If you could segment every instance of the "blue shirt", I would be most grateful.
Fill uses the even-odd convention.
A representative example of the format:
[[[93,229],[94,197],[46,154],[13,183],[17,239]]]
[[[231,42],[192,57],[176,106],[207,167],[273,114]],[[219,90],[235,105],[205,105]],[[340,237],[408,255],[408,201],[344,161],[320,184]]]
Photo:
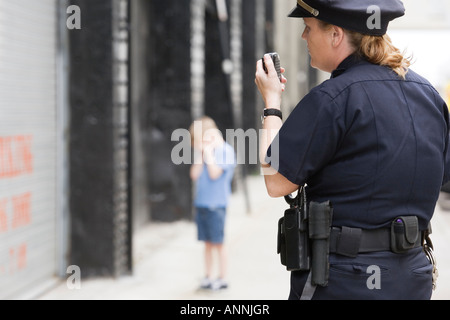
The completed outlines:
[[[221,147],[215,149],[215,156],[216,164],[222,168],[223,172],[219,178],[215,180],[211,179],[208,173],[207,166],[208,165],[204,164],[203,170],[197,182],[196,196],[194,202],[194,206],[202,208],[226,208],[228,205],[230,196],[232,191],[231,189],[231,185],[236,165],[236,158],[234,149],[228,143],[224,143]]]
[[[355,56],[350,56],[342,62],[331,78],[312,90],[295,108],[279,132],[279,161],[271,154],[274,144],[269,149],[268,158],[281,174],[294,183],[300,185],[307,184],[307,200],[323,202],[330,199],[334,208],[333,225],[370,229],[388,226],[393,219],[402,215],[418,215],[421,230],[425,230],[433,214],[442,184],[449,180],[449,166],[446,162],[449,136],[448,111],[446,104],[429,82],[411,70],[407,73],[406,80],[402,80],[389,68],[372,64]]]

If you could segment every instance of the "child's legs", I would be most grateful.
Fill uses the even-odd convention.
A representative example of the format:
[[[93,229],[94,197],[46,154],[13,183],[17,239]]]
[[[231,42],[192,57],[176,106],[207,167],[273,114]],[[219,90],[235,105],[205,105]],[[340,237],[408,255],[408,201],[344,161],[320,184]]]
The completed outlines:
[[[218,254],[219,270],[219,276],[221,279],[225,279],[227,275],[227,258],[226,246],[225,248],[224,244],[216,244],[215,247]]]
[[[217,253],[219,274],[219,278],[225,279],[227,274],[227,255],[226,248],[223,243],[221,244],[217,244],[209,242],[205,242],[205,263],[206,277],[211,278],[213,269],[214,261],[214,257]]]
[[[205,251],[204,255],[205,261],[205,274],[206,278],[210,278],[212,277],[213,265],[213,253],[214,245],[210,242],[205,242]]]
[[[214,268],[215,255],[217,254],[219,271],[219,277],[223,279],[226,275],[227,271],[227,253],[224,244],[224,233],[226,212],[226,208],[218,208],[210,209],[202,208],[197,211],[197,222],[199,229],[199,240],[204,241],[205,243],[205,269],[206,277],[212,277],[213,268]]]
[[[226,212],[226,208],[217,208],[211,212],[213,217],[211,225],[211,243],[214,251],[217,255],[218,260],[219,278],[224,279],[226,278],[227,270],[227,253],[226,248],[224,244],[224,235]]]

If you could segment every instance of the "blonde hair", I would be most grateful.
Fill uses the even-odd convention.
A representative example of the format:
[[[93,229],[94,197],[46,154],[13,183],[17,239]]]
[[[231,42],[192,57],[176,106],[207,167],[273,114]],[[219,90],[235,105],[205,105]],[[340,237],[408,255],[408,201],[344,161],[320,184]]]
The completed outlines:
[[[198,139],[202,139],[203,136],[207,131],[212,129],[219,130],[217,126],[215,121],[211,118],[207,116],[204,116],[193,122],[189,129],[189,130],[191,137],[191,142],[194,143],[194,140]],[[198,133],[196,129],[197,128],[196,123],[199,123],[197,122],[201,122],[201,128],[202,132],[201,133],[201,137],[194,136]]]
[[[407,73],[411,64],[411,58],[406,56],[399,49],[394,46],[390,37],[386,34],[382,36],[378,36],[366,35],[356,32],[344,29],[345,32],[348,36],[351,44],[358,55],[366,59],[371,63],[391,68],[400,78],[405,79]],[[320,21],[321,28],[326,30],[332,26],[326,22]]]
[[[393,44],[390,37],[386,34],[382,36],[370,36],[351,31],[346,31],[349,36],[351,43],[356,49],[358,54],[374,64],[386,66],[392,69],[400,78],[405,79],[407,73],[411,64],[411,60],[407,57],[397,48]]]

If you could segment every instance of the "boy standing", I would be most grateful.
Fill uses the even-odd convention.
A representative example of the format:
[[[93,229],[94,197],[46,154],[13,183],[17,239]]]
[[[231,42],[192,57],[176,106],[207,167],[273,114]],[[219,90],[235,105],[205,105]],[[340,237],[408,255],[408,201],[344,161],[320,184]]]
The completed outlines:
[[[194,204],[196,211],[195,219],[198,233],[198,240],[205,242],[205,276],[200,285],[202,289],[220,290],[229,287],[226,279],[227,265],[227,257],[224,245],[224,233],[226,213],[231,193],[231,185],[236,165],[235,153],[233,148],[225,142],[213,119],[204,116],[198,121],[194,122],[190,129],[194,151],[194,163],[191,167],[190,174],[191,179],[196,183],[196,193]],[[214,257],[214,253],[218,253],[219,277],[214,281],[212,276]]]

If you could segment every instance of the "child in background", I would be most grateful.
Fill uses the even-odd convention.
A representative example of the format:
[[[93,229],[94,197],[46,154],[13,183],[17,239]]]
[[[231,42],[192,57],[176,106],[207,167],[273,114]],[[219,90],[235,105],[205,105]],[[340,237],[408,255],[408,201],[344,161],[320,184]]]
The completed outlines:
[[[194,201],[196,212],[195,218],[198,234],[198,240],[205,243],[204,259],[205,267],[205,276],[200,285],[202,289],[222,290],[228,287],[226,276],[227,270],[227,256],[224,244],[224,233],[227,207],[231,193],[231,187],[236,161],[234,149],[229,144],[225,142],[213,119],[204,117],[192,124],[190,130],[194,154],[194,161],[190,170],[190,177],[196,184],[196,193]],[[218,257],[219,273],[217,278],[213,279],[213,269],[215,252]]]

